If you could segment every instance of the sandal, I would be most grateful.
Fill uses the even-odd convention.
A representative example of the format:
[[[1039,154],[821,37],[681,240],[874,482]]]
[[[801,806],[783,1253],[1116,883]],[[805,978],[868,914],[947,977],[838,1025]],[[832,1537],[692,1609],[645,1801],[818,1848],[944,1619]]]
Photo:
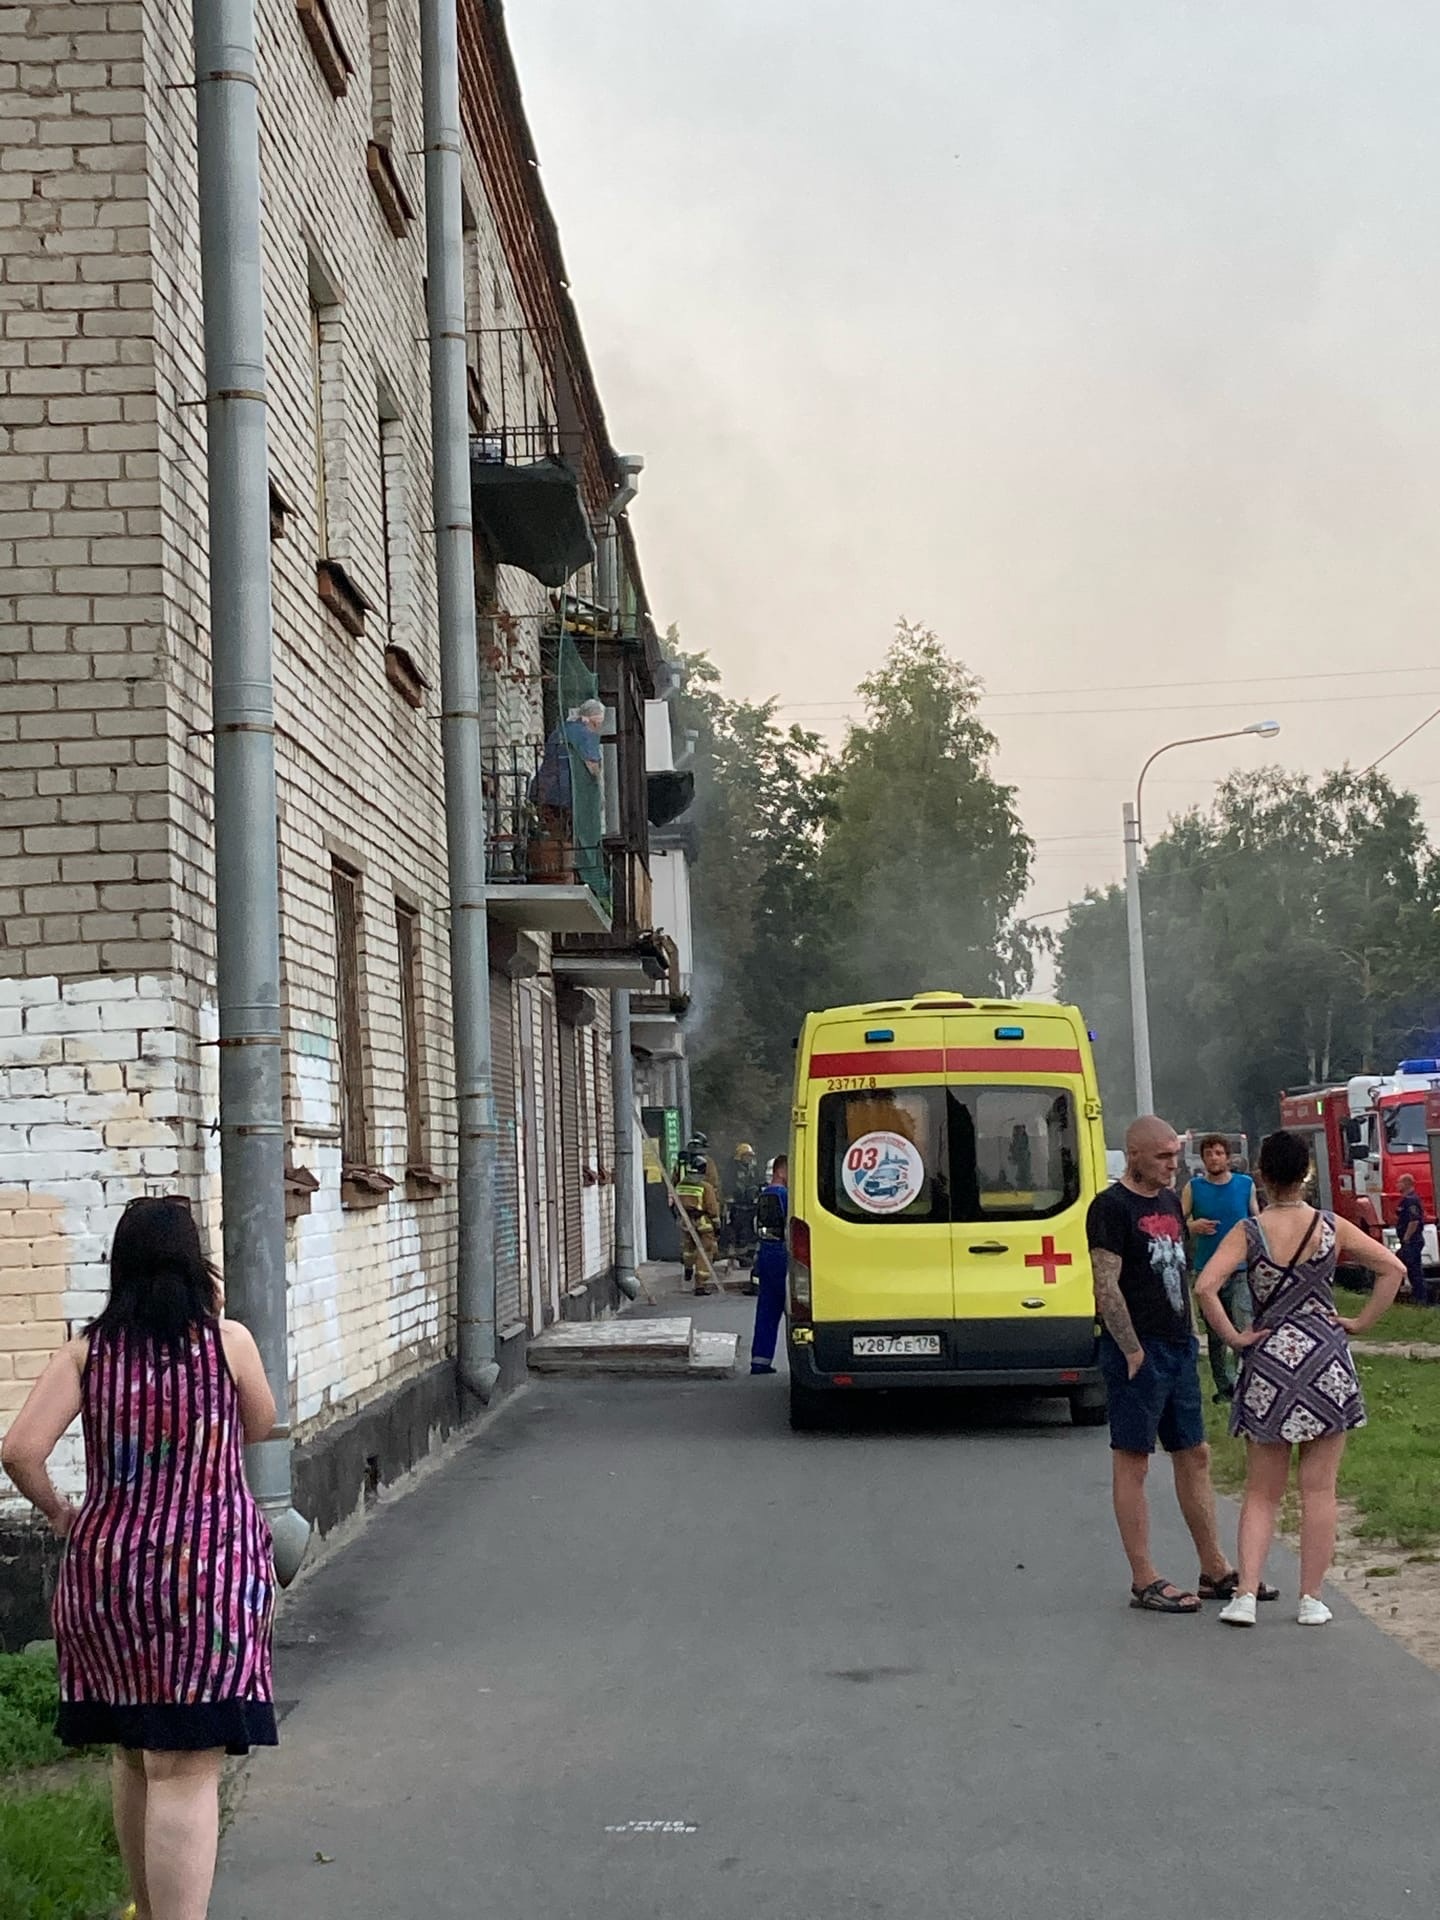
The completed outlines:
[[[1198,1614],[1201,1610],[1201,1603],[1197,1594],[1176,1589],[1167,1579],[1159,1578],[1142,1589],[1132,1586],[1130,1606],[1135,1609],[1171,1614]]]
[[[1207,1576],[1201,1576],[1197,1589],[1201,1601],[1231,1600],[1238,1592],[1239,1578],[1238,1570],[1233,1569],[1217,1580]],[[1261,1581],[1256,1597],[1259,1602],[1275,1602],[1280,1597],[1278,1589]]]

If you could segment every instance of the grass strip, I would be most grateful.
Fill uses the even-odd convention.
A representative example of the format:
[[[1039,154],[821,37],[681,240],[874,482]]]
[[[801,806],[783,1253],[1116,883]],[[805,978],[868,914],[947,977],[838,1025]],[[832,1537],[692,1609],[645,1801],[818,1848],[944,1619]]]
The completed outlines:
[[[115,1843],[108,1794],[99,1784],[84,1784],[61,1792],[28,1794],[11,1800],[0,1797],[0,1915],[24,1916],[24,1920],[101,1920],[116,1909],[124,1896],[124,1877]]]
[[[0,1774],[51,1763],[64,1757],[67,1751],[54,1736],[53,1725],[58,1703],[58,1680],[54,1660],[41,1655],[0,1653]]]
[[[1392,1541],[1408,1551],[1423,1551],[1440,1540],[1440,1367],[1393,1357],[1369,1357],[1357,1354],[1357,1364],[1365,1395],[1370,1424],[1350,1436],[1339,1475],[1339,1493],[1358,1512],[1360,1538]],[[1236,1491],[1244,1484],[1245,1444],[1228,1435],[1229,1407],[1212,1404],[1206,1408],[1216,1484],[1224,1491]]]
[[[1392,1306],[1373,1329],[1361,1338],[1380,1342],[1408,1343],[1440,1346],[1440,1309],[1413,1305],[1401,1300]],[[1368,1302],[1368,1294],[1344,1288],[1335,1288],[1335,1300],[1338,1313],[1347,1318],[1358,1315]]]

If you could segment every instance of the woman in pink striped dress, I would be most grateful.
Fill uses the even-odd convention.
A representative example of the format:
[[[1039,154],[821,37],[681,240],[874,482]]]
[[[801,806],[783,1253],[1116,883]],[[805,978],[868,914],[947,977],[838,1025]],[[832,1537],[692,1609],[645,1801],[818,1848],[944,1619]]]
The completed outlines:
[[[276,1741],[271,1679],[273,1584],[269,1531],[244,1482],[242,1447],[269,1435],[276,1409],[254,1341],[243,1325],[221,1317],[217,1276],[205,1260],[190,1206],[181,1198],[146,1198],[125,1209],[112,1244],[110,1301],[98,1319],[54,1356],[12,1426],[0,1457],[7,1473],[66,1543],[54,1604],[61,1701],[56,1731],[70,1745],[115,1743],[114,1823],[140,1920],[204,1920],[213,1879],[218,1825],[218,1783],[223,1756]],[[78,1510],[57,1493],[47,1471],[48,1457],[77,1414],[83,1418],[87,1490]]]

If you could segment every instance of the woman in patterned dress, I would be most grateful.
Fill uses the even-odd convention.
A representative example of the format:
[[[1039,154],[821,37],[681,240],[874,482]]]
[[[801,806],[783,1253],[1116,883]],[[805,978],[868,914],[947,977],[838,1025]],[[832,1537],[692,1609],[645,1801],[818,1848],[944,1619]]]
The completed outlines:
[[[1302,1197],[1309,1172],[1309,1144],[1298,1134],[1282,1131],[1267,1136],[1260,1149],[1259,1172],[1270,1201],[1263,1215],[1240,1222],[1229,1232],[1197,1281],[1196,1296],[1210,1328],[1243,1356],[1231,1413],[1231,1432],[1247,1439],[1247,1470],[1239,1533],[1239,1585],[1219,1618],[1232,1626],[1255,1625],[1257,1593],[1288,1481],[1292,1446],[1298,1446],[1301,1513],[1301,1590],[1298,1618],[1302,1625],[1324,1625],[1332,1615],[1319,1596],[1334,1553],[1337,1519],[1336,1482],[1347,1434],[1366,1423],[1365,1405],[1346,1336],[1366,1333],[1392,1304],[1405,1271],[1398,1257],[1350,1223],[1314,1208]],[[1375,1278],[1372,1293],[1360,1315],[1345,1319],[1336,1314],[1332,1284],[1339,1255],[1369,1269]],[[1237,1331],[1219,1298],[1226,1280],[1247,1265],[1255,1307],[1253,1328]]]
[[[218,1784],[223,1755],[276,1742],[270,1663],[273,1580],[269,1531],[244,1482],[242,1448],[269,1435],[276,1409],[254,1341],[243,1325],[221,1317],[218,1279],[204,1258],[194,1218],[183,1198],[146,1198],[131,1203],[118,1223],[110,1256],[110,1299],[100,1317],[53,1357],[5,1438],[2,1466],[66,1544],[54,1604],[61,1701],[56,1730],[69,1745],[114,1744],[114,1825],[140,1920],[205,1920],[213,1879],[218,1828]],[[78,1510],[57,1492],[47,1472],[48,1456],[78,1414],[83,1422],[87,1489]]]

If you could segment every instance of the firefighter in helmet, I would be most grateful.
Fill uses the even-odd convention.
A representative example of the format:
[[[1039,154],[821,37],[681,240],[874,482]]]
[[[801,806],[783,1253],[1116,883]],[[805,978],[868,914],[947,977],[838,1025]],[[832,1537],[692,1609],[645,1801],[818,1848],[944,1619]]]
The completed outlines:
[[[762,1182],[754,1148],[748,1141],[740,1141],[734,1152],[726,1217],[725,1249],[733,1258],[748,1262],[756,1247],[756,1204]]]
[[[710,1261],[712,1271],[717,1252],[717,1229],[721,1211],[719,1196],[704,1146],[696,1147],[693,1139],[682,1154],[675,1185],[678,1203]],[[699,1261],[695,1243],[689,1232],[682,1232],[682,1259],[685,1279],[698,1295],[713,1291],[709,1273],[698,1271]]]

